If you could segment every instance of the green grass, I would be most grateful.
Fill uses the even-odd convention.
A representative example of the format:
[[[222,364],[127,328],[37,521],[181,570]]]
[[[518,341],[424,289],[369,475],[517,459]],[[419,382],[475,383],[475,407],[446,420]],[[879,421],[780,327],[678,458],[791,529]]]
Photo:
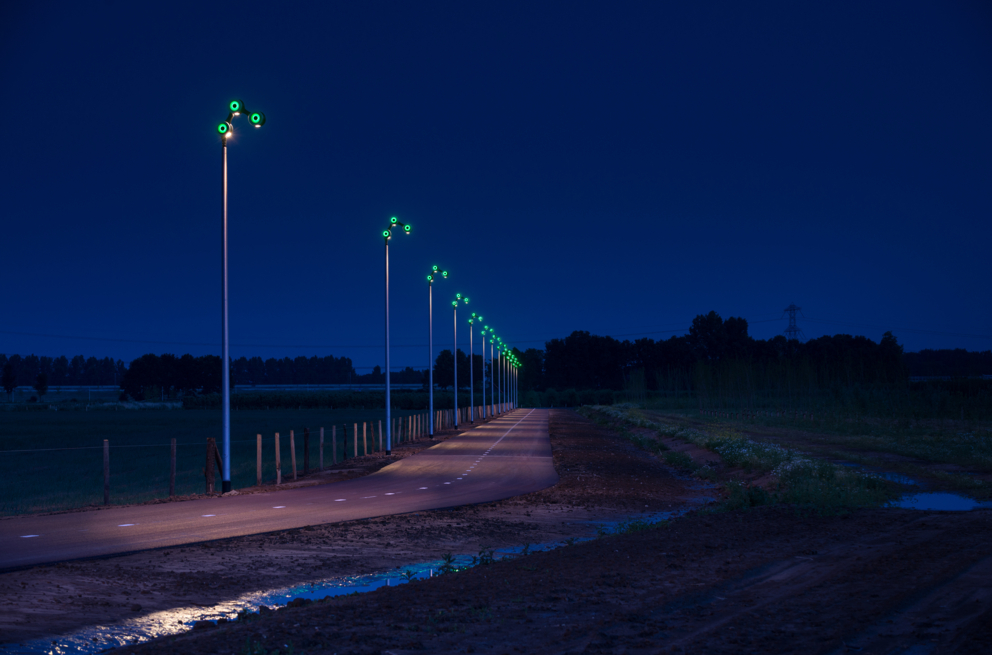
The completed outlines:
[[[110,440],[110,498],[113,505],[168,497],[170,438],[177,441],[176,494],[202,493],[205,489],[204,474],[206,437],[221,438],[220,411],[164,409],[104,411],[0,411],[0,515],[58,510],[103,503],[103,439]],[[232,486],[236,489],[256,484],[256,433],[263,435],[263,482],[275,480],[274,433],[279,431],[283,479],[291,479],[289,432],[294,429],[298,471],[303,469],[303,428],[310,428],[310,468],[318,466],[319,428],[325,427],[325,466],[331,463],[331,425],[337,425],[339,462],[344,454],[343,426],[348,425],[347,456],[353,456],[352,425],[359,422],[359,446],[362,450],[361,422],[384,419],[383,411],[342,409],[236,411],[231,413]],[[394,410],[393,416],[407,416],[415,412]],[[370,433],[369,451],[374,448]]]
[[[621,404],[610,407],[596,406],[582,409],[586,416],[610,417],[618,426],[622,434],[630,434],[627,425],[650,429],[660,436],[666,436],[689,442],[719,454],[728,466],[775,475],[779,482],[778,489],[770,495],[733,481],[727,485],[730,507],[745,507],[772,502],[781,502],[830,510],[846,507],[881,505],[897,496],[894,486],[872,474],[812,458],[804,452],[746,438],[732,430],[722,429],[707,432],[683,425],[652,420],[633,405]],[[666,461],[680,469],[697,472],[707,467],[697,467],[686,454],[668,451],[660,454]],[[708,469],[703,477],[713,479]]]

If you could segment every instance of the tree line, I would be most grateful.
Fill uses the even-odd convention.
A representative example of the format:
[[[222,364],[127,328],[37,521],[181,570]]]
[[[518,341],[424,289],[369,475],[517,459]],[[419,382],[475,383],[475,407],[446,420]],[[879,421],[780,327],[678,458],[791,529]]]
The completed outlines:
[[[115,385],[120,383],[127,368],[125,362],[107,357],[100,359],[78,355],[70,359],[65,356],[51,357],[31,355],[23,356],[16,354],[10,355],[0,354],[0,369],[9,371],[15,386],[31,386],[35,384],[39,374],[44,374],[50,386],[107,385]]]
[[[757,393],[786,394],[850,387],[873,387],[906,384],[911,376],[969,377],[992,374],[992,351],[932,350],[906,353],[889,331],[877,343],[865,337],[840,334],[799,342],[780,335],[767,340],[749,337],[747,320],[737,317],[722,318],[714,311],[695,317],[687,334],[663,340],[645,338],[629,341],[577,331],[565,338],[548,340],[544,349],[513,350],[523,365],[519,372],[520,391],[575,390],[606,390],[704,396],[738,396]],[[17,386],[34,386],[43,395],[45,389],[81,385],[119,385],[126,396],[140,400],[153,388],[159,397],[220,392],[222,366],[218,356],[143,355],[129,364],[107,357],[45,357],[0,354],[3,385],[9,394]],[[350,358],[331,355],[289,358],[240,357],[231,362],[231,384],[244,386],[267,385],[382,384],[386,377],[378,365],[370,373],[358,374]],[[450,350],[441,350],[433,364],[435,385],[445,391],[453,385],[455,361]],[[420,385],[427,390],[427,370],[409,368],[391,373],[392,383]],[[481,355],[471,355],[475,386],[480,389],[484,375],[491,380],[491,366]],[[459,388],[469,387],[469,355],[459,349],[457,355]]]
[[[904,354],[896,338],[888,331],[877,343],[865,337],[840,334],[802,342],[779,335],[767,340],[755,339],[748,335],[747,320],[736,317],[723,319],[714,311],[694,318],[688,334],[658,341],[648,338],[622,341],[577,330],[566,338],[547,341],[544,350],[529,349],[517,355],[523,363],[521,386],[522,390],[571,389],[606,389],[619,390],[635,387],[650,391],[698,393],[745,385],[751,389],[778,391],[796,387],[823,389],[838,385],[855,386],[889,385],[907,382],[911,366],[918,369],[920,360],[926,360],[931,375],[943,370],[939,357],[921,353]],[[967,360],[977,367],[988,366],[983,353],[971,353]]]

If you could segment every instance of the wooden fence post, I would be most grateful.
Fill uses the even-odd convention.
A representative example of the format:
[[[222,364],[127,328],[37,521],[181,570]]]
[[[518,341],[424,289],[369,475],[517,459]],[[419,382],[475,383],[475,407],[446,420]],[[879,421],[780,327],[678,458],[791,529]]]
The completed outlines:
[[[378,433],[379,451],[381,452],[383,449],[383,436],[382,421],[380,418],[378,421]]]
[[[368,451],[367,428],[367,422],[363,422],[362,427],[363,427],[362,431],[363,443],[363,455],[366,456],[368,455]]]
[[[281,486],[281,464],[280,441],[280,435],[277,431],[275,434],[275,452],[276,474],[276,484]]]
[[[336,443],[337,445],[336,434],[336,425],[332,425],[332,462],[335,466],[337,463],[337,450]]]
[[[205,476],[206,493],[211,495],[214,491],[214,486],[215,478],[214,474],[215,454],[215,442],[213,438],[207,437],[206,463],[204,472]]]
[[[110,474],[109,453],[109,439],[103,439],[103,458],[104,480],[104,505],[109,505]]]
[[[319,434],[319,470],[323,471],[324,467],[323,460],[324,462],[324,428],[321,426]]]
[[[257,433],[256,464],[257,464],[256,469],[257,486],[261,487],[262,481],[262,435]]]
[[[353,424],[353,456],[357,458],[358,457],[357,438],[358,431],[357,430],[357,422]]]
[[[175,496],[176,461],[176,439],[172,437],[170,447],[170,469],[169,492],[169,497],[172,498]]]
[[[297,469],[296,460],[295,443],[295,439],[294,430],[290,430],[290,446],[291,462],[293,478],[294,481],[297,480]]]
[[[303,471],[304,475],[309,474],[309,428],[305,426],[304,431],[304,438],[303,442],[304,456],[304,460]]]

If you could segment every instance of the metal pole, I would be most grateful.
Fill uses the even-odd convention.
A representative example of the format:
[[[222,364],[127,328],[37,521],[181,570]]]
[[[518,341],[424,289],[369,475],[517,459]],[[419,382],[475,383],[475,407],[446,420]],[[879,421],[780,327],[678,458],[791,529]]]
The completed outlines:
[[[498,362],[497,366],[498,372],[497,382],[498,390],[498,402],[497,406],[499,409],[499,413],[503,413],[502,398],[502,369],[501,365],[502,359],[502,355],[501,350],[497,350],[496,358]]]
[[[470,365],[470,423],[474,423],[474,366],[473,357],[474,353],[473,346],[473,335],[474,325],[470,323],[470,351],[469,355]]]
[[[453,353],[454,357],[454,426],[457,431],[458,425],[458,395],[457,372],[457,305],[453,305],[454,327],[454,349]]]
[[[389,335],[389,271],[388,248],[389,238],[385,238],[385,383],[386,423],[386,455],[391,455],[391,412],[390,389],[390,358]]]
[[[429,365],[428,369],[429,373],[429,434],[432,439],[434,436],[434,417],[433,394],[433,364],[432,341],[432,279],[429,282]]]
[[[482,419],[485,420],[487,416],[485,399],[486,401],[486,377],[485,373],[486,371],[485,362],[486,364],[485,355],[485,329],[482,332],[482,353],[483,357],[482,364],[482,373],[483,377],[482,384],[482,398],[483,402],[481,408]]]
[[[222,434],[223,452],[222,475],[222,494],[231,491],[230,470],[230,373],[228,336],[229,332],[228,315],[228,210],[227,206],[228,186],[227,155],[227,136],[223,140],[223,212],[222,235]]]

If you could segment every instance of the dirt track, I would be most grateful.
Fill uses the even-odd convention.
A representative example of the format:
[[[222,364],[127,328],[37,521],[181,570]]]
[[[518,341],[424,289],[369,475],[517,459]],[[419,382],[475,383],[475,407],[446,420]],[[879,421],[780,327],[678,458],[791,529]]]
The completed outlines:
[[[605,538],[362,595],[327,600],[117,651],[123,653],[242,653],[249,642],[255,652],[316,653],[493,652],[804,652],[898,652],[911,644],[923,648],[913,652],[983,652],[992,635],[992,512],[928,513],[905,510],[862,510],[843,516],[820,517],[777,506],[732,513],[696,513],[654,530]],[[439,556],[442,551],[475,552],[485,547],[561,540],[589,529],[578,520],[679,506],[697,492],[649,455],[573,413],[561,411],[552,413],[552,443],[561,482],[549,490],[489,505],[266,535],[195,547],[9,574],[0,577],[5,615],[32,619],[17,630],[47,622],[60,609],[64,625],[73,620],[104,621],[128,611],[113,606],[105,619],[93,619],[96,602],[112,585],[127,582],[143,611],[193,603],[207,604],[242,591],[337,575],[375,571]],[[84,596],[67,607],[55,605],[49,587],[81,584]],[[28,590],[18,592],[17,575],[30,575]]]

